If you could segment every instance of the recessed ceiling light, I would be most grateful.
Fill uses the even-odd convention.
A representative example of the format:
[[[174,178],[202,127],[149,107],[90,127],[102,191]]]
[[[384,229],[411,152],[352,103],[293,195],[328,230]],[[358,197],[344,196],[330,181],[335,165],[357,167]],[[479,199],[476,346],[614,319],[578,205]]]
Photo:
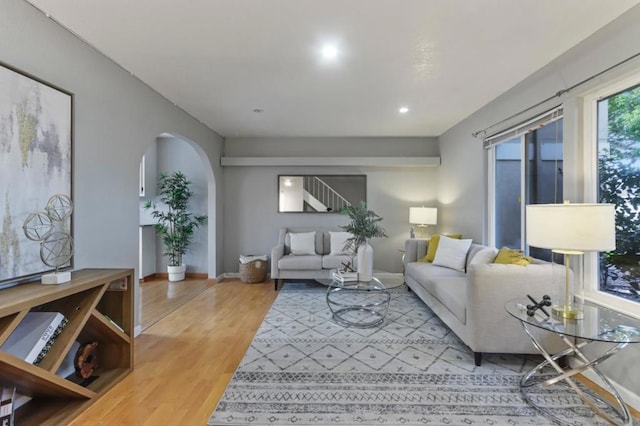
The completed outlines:
[[[402,106],[404,107],[400,107],[398,111],[400,112],[398,113],[404,114],[408,112],[410,108]]]
[[[336,46],[331,44],[325,44],[322,49],[322,55],[324,59],[332,60],[336,58],[338,54],[338,50]]]

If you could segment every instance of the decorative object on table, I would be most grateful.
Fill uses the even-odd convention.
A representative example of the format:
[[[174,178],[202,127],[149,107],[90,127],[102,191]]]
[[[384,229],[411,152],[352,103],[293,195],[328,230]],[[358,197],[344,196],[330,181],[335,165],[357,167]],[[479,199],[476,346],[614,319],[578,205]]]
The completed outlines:
[[[263,282],[266,276],[267,266],[267,255],[241,255],[239,258],[239,268],[240,278],[243,283],[258,283]]]
[[[423,207],[410,207],[409,218],[409,222],[412,226],[411,230],[413,234],[412,238],[419,238],[424,239],[429,237],[429,236],[426,230],[429,225],[437,225],[437,208],[421,206]]]
[[[67,195],[57,194],[49,198],[44,211],[36,212],[29,214],[23,224],[23,232],[29,240],[40,242],[40,258],[44,264],[55,269],[55,273],[43,274],[41,280],[42,284],[59,284],[67,282],[71,279],[71,271],[60,271],[61,267],[69,264],[74,252],[72,238],[69,231],[65,228],[67,224],[66,220],[70,217],[73,211],[73,203]]]
[[[353,271],[345,271],[338,269],[333,271],[331,276],[332,280],[340,284],[344,284],[346,282],[358,282],[358,273]]]
[[[345,226],[341,226],[342,229],[352,234],[352,238],[347,239],[347,248],[357,251],[357,268],[360,281],[371,281],[373,272],[373,249],[368,243],[371,238],[380,237],[388,237],[380,223],[383,219],[374,212],[368,209],[365,202],[361,202],[358,206],[351,205],[342,210],[341,213],[349,216],[351,220],[350,224]]]
[[[348,262],[343,262],[340,264],[344,267],[340,269],[343,272],[355,272],[355,270],[352,266],[352,262],[346,261]]]
[[[194,192],[189,188],[191,183],[183,173],[178,170],[170,174],[161,173],[158,179],[158,191],[163,208],[159,208],[151,201],[147,201],[144,206],[145,209],[152,209],[151,216],[158,221],[154,226],[157,234],[161,236],[165,248],[163,255],[167,256],[169,261],[168,266],[169,281],[181,281],[185,279],[186,266],[183,262],[183,256],[187,251],[196,228],[205,223],[207,219],[207,215],[193,215],[189,210],[189,202]]]
[[[75,367],[76,376],[86,379],[90,377],[98,367],[98,342],[93,341],[80,346],[76,354]]]
[[[550,316],[548,312],[544,309],[544,306],[551,306],[551,299],[549,295],[544,295],[541,301],[539,302],[529,295],[526,297],[534,304],[528,304],[526,307],[528,316],[534,316],[536,311],[539,309],[548,317]]]
[[[562,204],[539,204],[526,206],[526,232],[529,245],[552,250],[553,278],[557,288],[562,288],[558,295],[553,297],[555,303],[552,307],[552,313],[562,318],[575,319],[583,319],[582,301],[584,280],[583,256],[585,251],[607,251],[615,249],[615,206],[611,204],[573,204],[566,202]]]
[[[0,115],[1,119],[0,136],[2,151],[0,158],[0,192],[3,204],[0,214],[1,233],[0,256],[2,263],[0,270],[0,289],[51,271],[51,267],[42,262],[36,251],[32,250],[33,243],[25,236],[20,228],[24,222],[24,214],[45,205],[51,194],[70,194],[72,186],[72,123],[73,95],[44,81],[3,64],[0,68]],[[69,218],[64,228],[71,230]]]

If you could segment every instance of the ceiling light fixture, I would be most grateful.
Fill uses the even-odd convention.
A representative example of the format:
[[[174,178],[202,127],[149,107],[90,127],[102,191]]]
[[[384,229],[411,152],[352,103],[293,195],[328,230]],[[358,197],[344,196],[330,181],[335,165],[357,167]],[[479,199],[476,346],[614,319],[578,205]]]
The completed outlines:
[[[332,60],[336,58],[338,54],[338,50],[336,46],[331,44],[327,44],[323,46],[322,51],[322,55],[324,59]]]
[[[404,114],[408,112],[410,108],[402,106],[404,107],[400,107],[398,111],[400,112],[398,113]]]

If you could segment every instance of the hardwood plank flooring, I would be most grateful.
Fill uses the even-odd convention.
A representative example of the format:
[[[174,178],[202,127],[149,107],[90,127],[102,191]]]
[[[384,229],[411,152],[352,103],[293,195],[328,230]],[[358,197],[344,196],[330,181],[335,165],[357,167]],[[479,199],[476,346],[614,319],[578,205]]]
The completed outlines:
[[[276,296],[272,281],[255,284],[245,284],[238,280],[226,280],[211,286],[147,329],[135,341],[135,367],[132,373],[74,421],[71,425],[205,425],[217,403]]]
[[[215,281],[211,279],[203,279],[187,278],[183,281],[177,282],[171,282],[165,279],[156,279],[140,283],[141,307],[142,305],[140,323],[143,331],[144,330],[181,306],[213,285]]]

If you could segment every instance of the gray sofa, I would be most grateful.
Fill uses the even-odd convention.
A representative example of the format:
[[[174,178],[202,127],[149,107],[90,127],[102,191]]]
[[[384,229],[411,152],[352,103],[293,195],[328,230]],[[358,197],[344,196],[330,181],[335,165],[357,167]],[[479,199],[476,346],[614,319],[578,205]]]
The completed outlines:
[[[526,298],[527,293],[540,299],[544,294],[552,295],[552,267],[549,263],[538,261],[526,266],[487,263],[473,264],[473,257],[486,246],[472,244],[467,256],[465,272],[434,265],[430,262],[418,262],[427,253],[427,240],[410,239],[405,242],[404,266],[406,283],[434,312],[474,353],[476,365],[481,365],[482,353],[516,353],[521,354],[538,353],[518,321],[507,313],[504,306],[507,301],[518,298]],[[553,348],[562,348],[561,341],[551,333],[540,331],[541,340]]]
[[[271,277],[274,281],[276,290],[283,279],[305,279],[330,278],[331,270],[342,267],[342,262],[350,262],[355,266],[355,256],[345,255],[331,255],[330,231],[341,232],[341,228],[294,227],[280,229],[277,245],[271,250]],[[315,254],[305,255],[291,255],[290,233],[302,233],[315,231]]]

